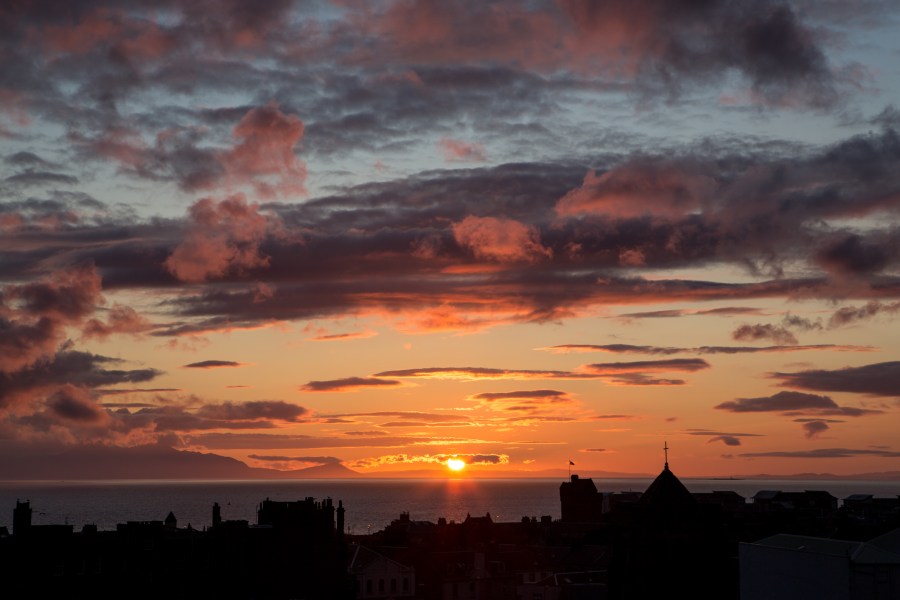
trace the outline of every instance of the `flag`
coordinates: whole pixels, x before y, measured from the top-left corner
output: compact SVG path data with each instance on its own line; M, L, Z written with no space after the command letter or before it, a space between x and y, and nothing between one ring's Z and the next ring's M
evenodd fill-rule
M573 461L569 460L569 464L570 466L574 466L576 464Z

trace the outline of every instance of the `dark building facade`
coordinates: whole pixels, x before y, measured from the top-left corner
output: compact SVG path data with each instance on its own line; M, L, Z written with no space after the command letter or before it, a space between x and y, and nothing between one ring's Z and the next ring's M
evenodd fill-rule
M580 477L576 474L572 474L569 481L561 483L559 489L561 512L561 521L569 522L595 523L600 521L603 510L603 495L599 493L592 479Z

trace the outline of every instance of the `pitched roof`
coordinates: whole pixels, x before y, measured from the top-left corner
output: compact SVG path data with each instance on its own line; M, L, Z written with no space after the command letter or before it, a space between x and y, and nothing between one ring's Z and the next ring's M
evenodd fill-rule
M666 509L695 507L696 501L684 485L672 472L666 463L664 469L651 484L640 498L639 504L655 508Z
M856 564L884 565L895 564L900 564L900 555L889 550L872 543L821 538L788 534L777 534L753 543L752 545L784 549L807 553L843 557Z
M411 567L398 562L365 546L357 545L354 555L349 566L350 570L355 572L364 570L372 564L379 562L393 565L400 570L411 570Z

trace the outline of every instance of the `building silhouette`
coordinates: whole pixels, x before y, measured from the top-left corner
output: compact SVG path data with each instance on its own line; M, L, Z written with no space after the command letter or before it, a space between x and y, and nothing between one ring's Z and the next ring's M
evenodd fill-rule
M609 597L614 599L647 598L670 596L696 599L736 597L736 565L726 532L724 514L719 506L699 503L673 472L666 461L663 469L636 503L624 504L609 513L611 529L612 562L610 568Z
M900 498L876 498L861 493L848 496L839 508L836 498L822 491L789 492L762 490L749 502L735 492L690 493L665 461L662 471L643 492L600 492L592 479L572 475L560 485L561 518L526 516L511 522L497 521L491 514L468 516L460 522L438 517L437 522L415 520L406 511L382 530L366 535L346 535L344 503L309 498L293 501L265 499L257 505L256 523L227 519L218 503L212 504L209 528L181 527L171 511L162 520L128 521L107 532L87 523L77 533L72 525L33 525L31 502L16 501L12 534L0 527L0 574L4 598L218 598L286 600L290 598L457 600L551 600L677 597L751 600L808 597L854 600L865 598L900 598Z
M592 479L588 478L582 478L577 474L571 474L569 481L561 483L559 489L561 512L561 521L568 522L595 523L600 521L603 510L603 494L599 493Z
M13 536L0 537L0 580L3 586L3 597L16 598L246 598L285 599L292 598L352 598L352 585L346 573L347 555L343 533L334 522L335 512L344 517L341 504L337 512L330 498L319 502L309 498L294 502L263 501L259 506L257 523L223 520L219 504L212 506L213 525L204 531L180 526L172 511L161 521L130 521L117 525L115 531L100 531L88 524L77 534L71 525L32 525L29 502L16 502Z

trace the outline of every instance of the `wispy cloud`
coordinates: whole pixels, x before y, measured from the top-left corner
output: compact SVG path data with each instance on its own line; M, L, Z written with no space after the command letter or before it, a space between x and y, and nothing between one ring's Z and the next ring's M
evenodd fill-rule
M739 456L747 458L771 458L834 459L851 458L861 456L870 456L890 458L895 458L900 457L900 452L888 450L833 448L820 448L822 449L791 451L773 451L749 453L740 454Z
M586 365L584 370L600 375L616 375L628 373L667 372L671 371L694 372L709 368L709 363L702 359L670 359L668 360L642 361L607 363L597 363Z
M380 374L378 377L351 377L333 380L310 381L299 388L303 391L310 392L339 392L356 391L364 389L392 388L405 385L400 381L388 379L383 379Z
M728 446L740 446L742 443L740 438L749 437L762 437L762 434L714 431L702 429L688 429L683 432L692 436L702 436L709 437L708 443L721 442Z
M233 361L210 359L211 360L206 360L183 365L184 368L202 369L223 368L241 367L246 365Z

